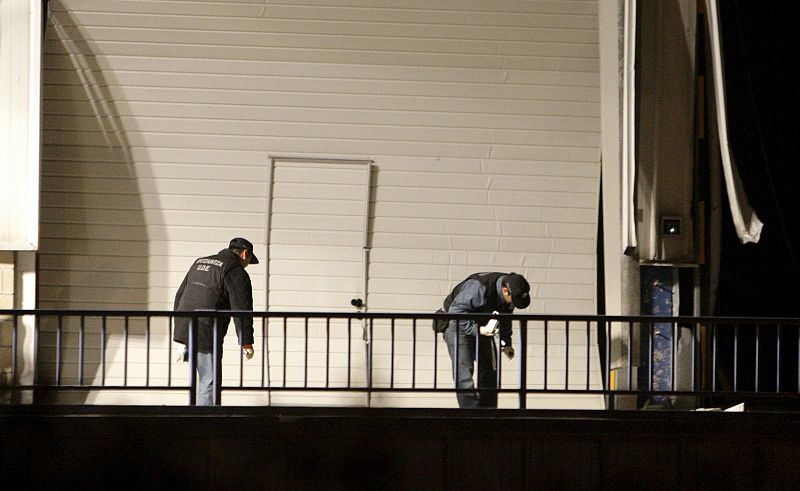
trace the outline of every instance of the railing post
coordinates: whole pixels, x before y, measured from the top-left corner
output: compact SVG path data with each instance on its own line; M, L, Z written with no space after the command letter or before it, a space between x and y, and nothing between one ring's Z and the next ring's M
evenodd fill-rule
M104 386L106 385L106 367L105 363L106 357L106 348L107 342L106 338L107 332L107 316L103 315L101 320L100 351L100 359L101 381L101 385Z
M217 406L221 405L221 362L219 350L218 329L218 317L214 316L213 329L212 362L213 374L213 386L212 405Z
M760 324L756 324L755 330L756 330L755 340L754 355L755 359L754 364L754 390L756 393L759 392L759 367L760 359L759 355L760 337L761 333Z
M615 410L615 396L613 395L611 383L611 330L611 323L602 318L603 319L598 320L597 327L598 333L602 332L605 339L604 348L604 363L602 376L604 380L603 384L606 395L606 410Z
M62 378L61 371L62 362L61 355L62 336L63 324L63 316L59 313L57 322L56 341L56 368L56 375L55 382L57 386L60 386Z
M36 361L36 353L38 350L40 335L41 326L40 323L40 318L39 314L34 316L33 331L33 353L32 372L30 378L33 385L36 385L40 382L38 364Z
M288 320L285 316L282 323L283 331L282 358L282 375L283 387L286 388L288 384L287 383L287 348L288 324Z
M698 385L698 371L697 367L698 359L698 341L700 334L700 323L693 323L691 350L691 381L690 390L693 392L697 390Z
M151 340L150 342L151 330L151 317L149 313L146 317L145 346L145 386L148 387L150 386L150 360L151 356L150 352L150 348ZM168 355L168 363L171 357L171 352ZM168 343L169 342L171 346L171 331L170 336Z
M189 320L189 336L187 350L188 348L189 374L189 406L196 406L197 382L196 366L197 360L196 342L197 330L197 326L196 317L191 317Z
M269 325L266 317L261 317L261 387L272 387L272 380L269 373ZM271 397L272 392L267 392L267 400Z
M716 392L717 380L717 356L718 334L718 325L713 323L712 330L712 350L711 373L711 384L712 392ZM797 358L800 360L800 357Z
M85 325L85 318L82 314L80 318L79 335L79 347L78 374L78 385L83 385L84 369L84 347Z
M366 406L371 407L372 386L373 380L373 358L374 324L372 317L368 319L364 318L364 326L368 328L364 332L366 363L366 383L367 387L366 396Z
M543 387L546 392L548 388L548 373L549 369L548 362L548 335L549 337L548 328L548 320L544 320L543 329L543 358L544 356L543 365L544 369L543 374Z
M776 393L780 392L780 388L781 376L780 372L781 356L780 357L781 349L781 332L782 334L781 324L779 323L776 327L776 367L775 365L776 373L775 391Z
M309 360L308 356L309 352L309 318L305 316L304 321L304 332L303 365L303 388L308 389L308 370Z
M330 349L331 351L330 343L331 339L330 326L330 317L327 317L325 327L325 387L327 390L330 386L330 362L331 358Z
M417 332L417 320L415 317L412 321L412 335L411 358L411 388L414 389L416 388L416 354ZM434 337L437 335L434 333Z
M458 361L459 357L459 351L461 332L458 319L456 319L456 323L454 333L455 339L453 353L451 361L451 369L453 373L454 386L455 386L457 399L460 393L458 384L459 376L459 365ZM444 340L447 340L446 336Z
M395 319L391 317L390 322L390 368L389 372L390 382L390 388L394 388L394 372L395 344Z
M565 325L565 356L564 373L565 375L564 390L567 391L569 390L569 364L570 356L569 358L570 342L570 321L571 320L567 319Z
M520 344L521 342L520 350L521 354L520 359L520 377L519 400L519 409L526 409L527 405L527 320L524 319L520 321L521 328L520 335Z
M734 326L734 333L733 356L733 391L736 392L738 391L738 371L739 365L738 361L739 345L739 332L740 330L738 322Z
M373 319L369 319L368 350L368 362L367 385L369 390L368 397L371 397L371 392L373 380L373 344L374 336Z
M352 377L352 319L348 317L347 322L347 383L346 387L351 389L352 383L351 379Z
M434 332L433 341L433 389L437 389L438 375L438 333ZM800 386L800 381L798 383Z
M693 396L696 402L719 395L727 397L752 390L760 396L768 397L770 392L787 399L794 395L795 370L800 372L800 364L795 355L800 346L794 332L795 318L723 318L639 316L553 316L521 315L513 317L518 376L518 409L527 409L527 395L552 392L603 395L606 410L625 409L647 395L654 400L674 398L683 410ZM6 354L9 383L21 386L13 390L29 392L103 391L125 388L169 392L189 390L188 405L197 405L201 374L196 370L207 354L198 351L201 318L242 314L228 311L164 312L102 311L61 311L41 310L3 312L2 334L7 340ZM433 360L426 360L424 368L416 360L421 340L417 320L424 318L473 318L465 314L390 313L386 314L302 313L275 314L283 323L283 385L271 387L269 313L257 314L262 320L261 388L254 384L258 374L252 371L254 386L244 383L246 361L239 360L239 383L229 382L229 392L239 389L277 391L352 391L364 394L413 392L412 397L424 392L466 393L465 389L437 383L438 334L433 335ZM178 386L171 376L183 369L172 358L175 348L173 328L167 325L168 336L153 337L150 321L164 317L170 320L184 316L188 318L188 385L181 375ZM20 349L28 334L21 329L41 329L49 342L41 348L53 362L31 382L20 374L19 364L30 361ZM496 357L495 387L477 382L476 392L514 393L514 383L502 369L509 363L497 346L483 354L481 338L476 336L465 347L475 346L478 365L491 355ZM219 407L224 384L222 360L224 328L217 319L213 320L212 376L209 399ZM366 384L352 380L354 358L358 341L353 334L353 319L364 319L366 350ZM577 342L576 349L565 352L564 361L549 362L549 331L560 337L562 322L566 326L565 337ZM338 319L347 319L347 385L342 388L337 371L341 348L336 344ZM288 319L298 323L304 319L305 332L303 352L288 352ZM136 360L145 364L143 382L132 375L133 350L132 337L142 334L145 350L136 352ZM634 377L634 327L641 326L642 377ZM303 381L287 386L287 361L299 362L305 357ZM671 363L668 372L656 375L658 342L663 342ZM122 321L124 346L111 358L112 337L119 335L114 323ZM561 381L561 372L585 356L586 382L580 380L581 363ZM151 384L152 369L166 372L167 383ZM324 363L324 386L315 379L315 362ZM594 377L598 365L590 363L595 355L601 356L602 382ZM599 352L590 347L595 323L600 340ZM527 382L529 356L534 362L530 391ZM140 318L146 319L146 330L141 333L136 329ZM378 346L375 352L375 319L379 319ZM409 364L412 372L407 386L403 369ZM76 370L65 381L64 365ZM431 362L434 368L433 390L428 376ZM534 348L543 332L543 351ZM151 352L156 341L161 354L156 358ZM170 358L167 365L158 362L166 352ZM325 350L310 351L321 340ZM312 329L318 321L325 321L321 330ZM560 358L562 341L553 349ZM455 342L454 353L466 348ZM451 366L458 380L459 365ZM611 342L612 336L620 336L616 345ZM586 346L577 339L586 335ZM559 376L548 376L550 367ZM23 318L34 325L23 326ZM453 336L464 336L457 328ZM403 341L410 335L410 347ZM559 324L550 330L549 323Z
M486 382L482 380L480 366L481 368L480 349L480 339L481 335L479 331L479 328L476 324L476 331L474 336L475 342L474 346L475 360L475 365L476 369L474 373L475 384L474 386L475 390L474 393L478 395L478 400L480 403L483 386ZM458 389L458 381L456 378L456 386ZM455 364L458 365L457 358Z
M11 349L11 385L17 385L20 383L19 379L17 363L18 353L18 341L19 337L18 330L19 329L18 325L21 320L19 316L15 315L13 316Z

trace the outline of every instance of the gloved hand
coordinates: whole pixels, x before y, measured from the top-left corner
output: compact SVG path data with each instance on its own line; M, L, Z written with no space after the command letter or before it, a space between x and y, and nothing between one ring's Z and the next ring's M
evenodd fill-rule
M253 346L252 344L247 344L242 346L242 353L246 360L248 360L252 359L254 355L254 351Z
M513 359L515 355L515 351L513 347L511 346L505 346L501 348L502 353L504 354L509 361Z
M178 362L188 362L188 351L186 346L185 345L181 345L181 346L178 350L177 356L175 361Z
M491 319L486 325L480 326L480 334L486 336L492 336L496 335L499 331L499 323L497 319Z
M480 326L479 331L481 335L488 336L495 336L499 331L499 321L496 319L490 319L486 325ZM493 311L494 316L500 313L496 311Z

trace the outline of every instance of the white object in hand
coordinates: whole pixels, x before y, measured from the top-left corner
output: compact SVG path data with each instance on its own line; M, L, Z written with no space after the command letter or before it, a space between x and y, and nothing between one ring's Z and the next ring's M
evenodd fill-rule
M254 349L250 348L251 349L243 349L243 356L244 354L246 360L249 360L253 358L254 354Z
M480 327L480 331L481 335L489 336L493 336L497 334L499 330L498 326L499 322L498 320L493 318L489 320L489 322L485 325ZM494 310L493 314L498 314L498 312Z
M178 352L175 362L184 362L188 361L187 347L184 345L182 345Z

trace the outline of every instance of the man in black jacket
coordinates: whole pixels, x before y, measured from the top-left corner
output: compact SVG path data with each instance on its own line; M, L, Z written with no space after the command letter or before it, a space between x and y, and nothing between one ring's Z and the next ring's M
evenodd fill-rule
M233 238L227 248L214 255L196 259L186 275L175 296L174 311L219 310L253 310L252 287L250 278L245 269L249 264L258 264L258 260L253 251L253 244L244 238ZM187 360L186 346L189 340L190 322L198 322L196 339L198 380L197 405L211 405L219 402L219 386L215 394L215 379L221 382L221 364L223 339L227 332L231 316L218 315L214 316L175 317L174 341L184 345L182 359ZM234 317L234 324L244 356L249 360L253 355L253 317ZM217 359L213 360L214 346L214 324L217 328Z
M499 323L494 319L483 325L473 320L451 320L443 333L453 365L454 380L458 389L474 389L474 365L476 358L476 336L478 340L478 386L479 392L458 392L457 397L460 408L488 407L497 408L497 380L496 349L493 336L499 334L502 353L510 360L515 356L512 344L511 320L506 318ZM526 309L530 303L529 284L523 276L516 273L487 272L473 274L457 285L444 301L444 312L452 314L481 313L512 313L515 308Z

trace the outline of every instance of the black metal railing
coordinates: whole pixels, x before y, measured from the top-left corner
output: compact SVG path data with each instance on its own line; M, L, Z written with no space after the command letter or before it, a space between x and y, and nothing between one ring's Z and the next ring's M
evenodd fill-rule
M496 348L497 379L488 385L500 396L505 407L531 408L547 397L558 396L557 405L570 408L569 396L601 408L681 407L690 408L743 400L796 401L800 392L800 319L776 318L730 318L510 315L516 356L510 361ZM232 328L221 350L222 378L217 380L215 399L246 394L260 404L407 405L438 406L452 404L459 389L454 387L451 361L443 337L432 332L433 319L474 319L484 323L490 316L481 314L297 312L251 312L219 311L212 314L254 318L255 358L244 361ZM153 401L170 404L196 404L195 344L198 320L210 312L59 310L0 310L0 391L6 403L23 402L101 404L105 401ZM189 363L175 360L177 346L172 340L175 318L188 317L192 322Z

